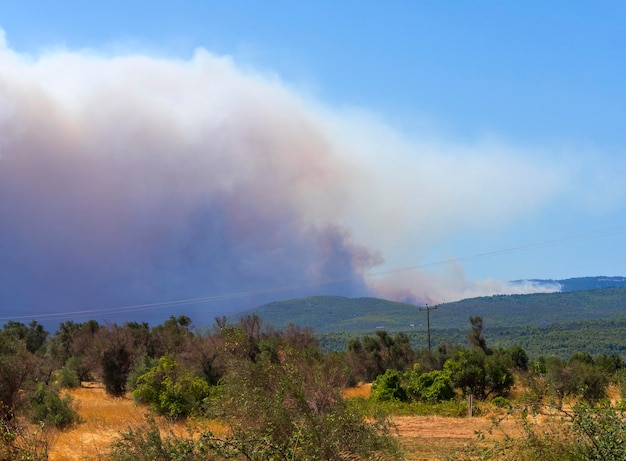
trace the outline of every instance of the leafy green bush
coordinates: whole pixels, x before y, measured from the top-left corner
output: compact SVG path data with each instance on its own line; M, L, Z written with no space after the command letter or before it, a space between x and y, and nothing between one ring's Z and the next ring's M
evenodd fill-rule
M68 395L60 396L58 389L41 383L37 387L30 399L31 411L32 411L31 418L32 422L54 427L59 428L65 428L81 420L80 417L74 409L72 405L73 401L72 397Z
M148 403L158 413L175 419L188 416L198 409L205 398L209 396L209 386L207 382L188 371L182 369L172 357L166 356L160 358L156 366L152 368L138 378L136 387L132 395L141 402Z
M434 403L416 402L411 403L410 407L413 415L436 415L444 417L454 417L458 418L462 417L466 417L468 412L467 403L464 399L456 398L451 400ZM474 415L480 415L481 411L479 406L474 406Z
M378 401L398 400L403 402L408 400L408 395L406 391L402 386L400 373L396 370L388 369L385 373L377 377L372 384L371 389L371 398Z
M450 400L456 395L452 385L451 376L450 371L437 370L420 374L418 370L411 370L406 376L408 381L406 386L407 392L415 398L426 402L433 403Z
M505 408L510 407L510 404L509 400L501 396L496 396L498 397L493 398L491 402L493 405L499 408Z
M619 461L626 460L626 427L625 412L607 405L594 408L580 403L575 408L574 422L573 427L586 443L584 451L586 460Z
M58 371L57 376L57 384L62 388L76 388L80 387L81 383L77 372L75 368L73 368L66 364Z
M452 400L435 403L428 403L420 401L401 402L397 400L385 401L378 401L360 397L347 399L347 403L351 406L357 409L368 418L385 417L385 415L408 416L418 416L435 415L445 417L467 417L467 402L463 399L456 398ZM475 406L475 415L477 410Z

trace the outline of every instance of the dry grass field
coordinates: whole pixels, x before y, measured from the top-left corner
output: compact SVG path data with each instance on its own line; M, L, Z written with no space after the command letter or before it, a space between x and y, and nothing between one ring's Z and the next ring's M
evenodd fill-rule
M51 446L49 460L54 461L95 461L105 460L108 448L118 435L120 431L143 424L148 410L145 406L138 405L129 398L114 398L106 394L102 386L96 383L83 383L83 387L69 391L83 421L70 429L52 434L50 441ZM477 443L476 431L487 432L492 424L490 417L464 418L452 418L433 416L396 416L394 420L399 438L406 450L407 459L414 461L434 461L447 459L467 447ZM184 423L171 423L161 419L160 424L164 430L182 434L189 429ZM369 385L363 385L345 391L345 397L369 396ZM501 425L501 429L512 435L517 430L513 422L505 420ZM221 428L214 424L211 429L219 432Z
M106 394L102 385L95 383L83 383L82 387L67 391L73 398L79 414L83 422L67 430L57 432L51 435L49 461L96 461L105 460L108 448L121 432L131 427L136 428L145 423L145 417L149 410L146 406L137 404L129 397L115 398ZM188 425L184 423L175 423L160 418L159 424L163 431L172 432L180 435L188 433ZM209 428L218 434L223 428L218 425L206 423L202 428Z
M114 398L106 394L102 386L95 383L83 383L83 387L70 390L69 393L73 398L83 422L70 429L57 433L53 439L50 455L50 461L79 460L100 460L107 451L107 447L120 431L129 426L136 426L142 423L147 409L136 405L132 400L125 398Z

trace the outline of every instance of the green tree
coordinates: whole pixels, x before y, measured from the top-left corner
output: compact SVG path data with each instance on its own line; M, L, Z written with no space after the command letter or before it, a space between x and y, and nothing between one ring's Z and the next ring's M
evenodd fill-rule
M172 356L180 353L185 347L189 338L193 337L193 333L191 333L190 328L192 323L190 318L186 316L181 316L177 317L171 316L164 323L153 328L150 334L150 351L156 358L164 355L168 355ZM141 330L133 327L133 331L139 331Z
M481 349L472 349L470 350L461 350L445 363L444 370L449 372L453 383L465 393L469 393L483 400L490 396L505 396L514 384L513 367L512 361L506 354L499 352L488 355Z
M594 364L590 356L583 354L575 354L568 363L555 357L549 357L546 361L546 366L545 379L549 394L556 398L558 408L562 407L564 399L569 396L576 397L581 397L590 403L597 402L605 398L609 382L608 376L604 369Z
M2 334L5 335L15 341L24 341L26 347L29 352L34 353L40 351L43 347L49 334L36 320L32 320L28 326L28 327L22 323L19 322L9 321L3 326Z

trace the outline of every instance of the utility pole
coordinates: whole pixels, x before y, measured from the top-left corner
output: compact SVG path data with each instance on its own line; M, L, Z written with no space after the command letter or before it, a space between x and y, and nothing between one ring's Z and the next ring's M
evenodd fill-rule
M419 308L420 311L426 311L427 313L427 321L428 341L428 347L429 353L431 350L431 345L430 324L430 311L433 310L437 309L437 306L432 307L428 307L428 303L427 305L426 303L424 308Z

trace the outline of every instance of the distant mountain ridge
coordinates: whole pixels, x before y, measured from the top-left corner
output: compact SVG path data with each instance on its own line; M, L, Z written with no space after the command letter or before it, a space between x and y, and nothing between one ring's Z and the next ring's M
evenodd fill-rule
M547 325L555 323L595 320L609 320L626 318L626 277L616 276L599 276L554 280L531 279L532 283L560 284L561 292L520 295L498 295L468 299L440 305L430 313L432 329L467 329L469 316L482 316L485 320L485 332L492 328ZM384 328L387 332L408 331L420 332L426 329L426 314L420 311L418 306L375 298L348 298L336 296L315 296L269 303L233 316L233 320L252 314L259 315L264 322L280 329L291 323L304 327L311 327L317 334L340 333L365 334Z

